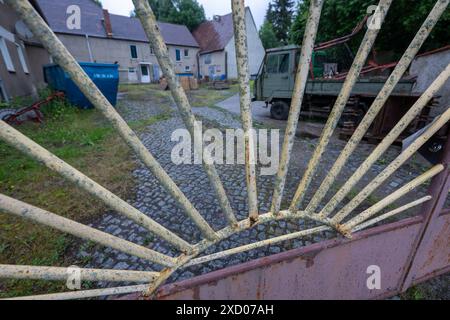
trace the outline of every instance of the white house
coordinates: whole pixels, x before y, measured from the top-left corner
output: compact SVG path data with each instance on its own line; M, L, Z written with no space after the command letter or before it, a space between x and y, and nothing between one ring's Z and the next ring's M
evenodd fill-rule
M207 77L211 79L234 79L238 78L235 48L234 29L233 24L232 13L222 16L215 16L212 20L203 23L192 33L200 46L199 61L199 77L203 78ZM257 74L265 56L265 50L261 41L259 35L251 10L247 6L246 11L247 36L249 55L249 66L251 75Z

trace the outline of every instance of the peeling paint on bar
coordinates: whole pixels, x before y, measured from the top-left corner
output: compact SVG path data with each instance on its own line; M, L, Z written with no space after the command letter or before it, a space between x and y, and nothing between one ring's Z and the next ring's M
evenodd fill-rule
M245 17L246 13L244 0L232 0L232 12L234 28L237 66L239 82L240 102L242 126L244 131L245 141L245 155L246 177L248 195L249 213L250 218L254 221L258 220L259 211L257 193L256 168L255 154L256 148L252 132L253 126L251 106L250 77L249 73L247 36L246 21Z
M74 183L79 187L103 202L123 216L127 217L170 243L179 249L183 251L191 252L193 249L191 245L138 210L114 194L63 161L15 129L4 122L0 120L0 138L15 148L40 162L52 170L60 174L68 180Z
M3 300L36 300L41 301L66 300L70 300L85 299L106 296L122 295L127 294L136 293L145 291L148 285L137 285L133 286L110 288L78 291L71 292L50 294L38 295L7 299Z
M437 132L450 121L450 106L446 112L437 118L425 132L421 135L405 150L395 159L391 163L388 167L387 167L376 177L349 203L333 218L333 221L341 221L355 209L373 192L380 186L397 170L410 158Z
M0 278L23 279L59 281L65 281L69 278L68 268L60 267L27 266L5 265L0 265ZM96 282L100 281L117 282L125 282L148 283L154 281L160 274L156 272L119 270L93 269L80 268L80 273L81 281L91 281Z
M353 88L368 57L379 33L380 29L368 29L363 40L339 95L327 121L318 144L316 148L295 194L290 207L291 211L295 211L299 209L312 180L319 166L318 165L335 129L349 99ZM380 0L378 7L379 12L380 24L382 24L393 0Z
M348 179L344 185L333 197L323 209L320 214L321 217L328 217L337 206L346 196L350 191L361 179L371 167L386 151L395 141L399 136L420 113L422 110L437 93L450 77L450 63L410 109L399 122L359 167L353 175Z
M365 222L357 226L358 227L353 228L352 233L358 232L362 230L372 226L387 219L391 218L412 208L416 207L422 204L431 200L432 198L431 196L427 196L412 202L408 204L396 209L389 212L378 217Z
M379 202L363 212L359 214L348 222L344 224L343 229L346 230L350 230L355 227L359 224L370 218L376 214L408 193L412 191L422 184L426 182L444 170L444 166L440 164L434 167L426 172L405 185ZM340 219L335 222L340 223Z
M175 259L152 250L92 228L85 225L57 215L1 194L0 195L0 210L10 214L31 220L83 239L92 241L128 254L169 267L175 265Z
M121 136L151 171L168 192L184 210L187 215L194 221L206 237L214 238L215 234L200 214L173 181L133 131L121 117L92 81L83 70L74 58L27 0L6 0L7 4L9 5L17 12L33 33L41 42L51 55L57 64L67 72L78 87L93 104L112 124Z
M450 0L438 0L436 4L425 21L387 81L351 138L340 155L308 205L306 211L311 213L315 211L333 184L348 160L359 144L375 119L387 101L389 97L406 71L438 21L449 4Z
M300 60L296 76L289 116L285 132L285 136L281 156L280 165L275 183L274 192L272 200L271 210L274 214L278 214L281 208L282 199L285 187L288 170L300 114L309 73L311 60L319 24L322 9L324 2L323 0L311 1L308 20L306 26L305 33L302 45Z
M137 15L140 20L156 56L163 73L168 82L172 95L182 118L187 128L193 137L196 131L201 131L193 113L188 98L175 74L174 68L165 43L160 31L155 17L147 0L133 0L136 10ZM220 206L226 218L231 225L235 225L236 219L222 183L215 167L203 160L203 165L209 179L217 195ZM214 239L216 236L213 230L204 222L200 222L198 216L195 223L200 224L205 235L210 239ZM202 160L203 154L196 155ZM200 152L199 148L194 148L196 152Z

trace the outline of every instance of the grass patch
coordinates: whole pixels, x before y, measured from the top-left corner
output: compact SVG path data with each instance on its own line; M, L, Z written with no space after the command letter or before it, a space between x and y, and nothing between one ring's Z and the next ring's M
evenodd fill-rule
M40 125L32 123L26 123L15 128L23 133L102 185L123 198L130 194L133 184L132 172L136 165L129 149L115 131L97 110L80 110L63 102L54 102L42 109L45 116L45 123ZM101 216L107 209L102 203L63 178L10 146L0 142L0 192L12 197L45 209L62 216L84 223L90 222ZM52 266L69 266L80 262L75 260L74 250L78 250L79 240L50 229L0 212L0 264L14 264ZM6 297L64 291L64 284L59 282L2 280L0 284L0 297Z

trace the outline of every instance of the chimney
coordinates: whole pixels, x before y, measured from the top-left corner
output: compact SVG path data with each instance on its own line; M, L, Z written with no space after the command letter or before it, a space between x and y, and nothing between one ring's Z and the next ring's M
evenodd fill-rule
M111 22L110 17L108 10L104 9L103 10L103 14L104 18L103 20L106 33L108 38L112 38L113 35Z

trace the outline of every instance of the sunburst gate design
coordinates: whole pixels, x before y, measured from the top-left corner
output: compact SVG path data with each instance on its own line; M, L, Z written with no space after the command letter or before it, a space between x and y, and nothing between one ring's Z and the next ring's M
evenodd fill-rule
M302 47L300 64L297 73L293 97L270 212L261 215L258 210L256 176L253 144L251 136L252 125L250 88L244 0L231 0L232 6L240 95L241 116L245 137L246 176L249 208L248 217L241 221L237 220L215 167L204 162L204 168L217 196L222 211L229 225L218 232L210 226L86 74L61 42L27 0L5 0L19 15L60 66L66 71L84 94L109 121L139 158L149 169L201 231L204 240L194 245L181 238L28 138L4 122L0 120L0 139L48 167L105 203L119 214L127 217L169 243L180 252L178 257L174 258L70 220L4 195L0 194L0 211L25 218L70 234L158 264L166 268L161 272L81 269L81 280L147 283L142 285L33 296L24 299L75 299L140 292L147 296L152 294L177 270L254 249L326 231L334 231L351 239L353 233L362 230L430 200L430 195L381 215L382 210L444 170L444 165L437 165L417 177L368 209L347 219L351 213L450 120L450 107L445 110L421 135L348 203L335 214L336 209L353 188L444 85L450 75L449 64L391 131L324 207L317 213L321 202L392 92L447 7L450 0L438 0L388 80L310 202L301 210L304 197L316 172L361 71L379 33L379 28L368 28L345 82L289 208L281 211L281 206L288 169L315 41L324 0L312 0ZM156 55L186 127L192 134L198 125L185 92L179 83L152 10L147 0L133 0L137 13ZM208 255L201 255L205 250L222 240L263 223L289 219L306 219L318 222L321 226L304 230ZM0 278L66 280L66 268L0 265ZM380 0L376 14L379 21L383 22L393 0Z

